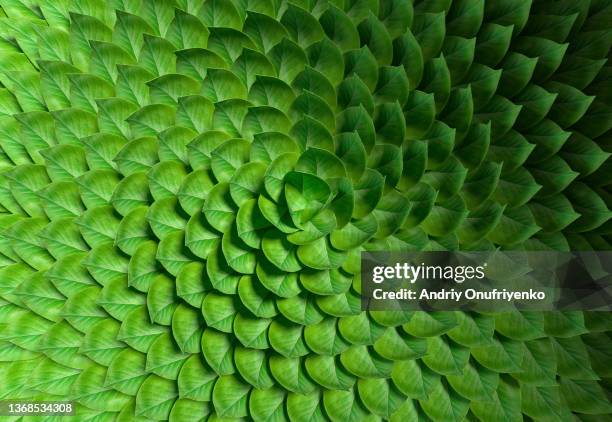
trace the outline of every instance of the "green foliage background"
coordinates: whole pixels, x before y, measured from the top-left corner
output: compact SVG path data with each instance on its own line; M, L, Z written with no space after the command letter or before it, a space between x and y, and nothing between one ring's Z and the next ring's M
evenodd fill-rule
M612 4L606 0L531 1L527 0L300 0L0 0L0 399L76 400L78 421L155 420L359 421L363 420L602 421L611 417L610 382L612 375L612 320L609 313L435 313L361 312L359 298L359 252L365 250L610 249L612 71L607 61L612 41Z

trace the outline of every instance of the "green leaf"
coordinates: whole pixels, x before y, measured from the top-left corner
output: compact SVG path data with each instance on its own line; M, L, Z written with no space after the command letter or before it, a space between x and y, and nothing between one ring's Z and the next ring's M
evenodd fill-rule
M184 12L179 9L175 9L174 19L172 21L167 31L166 36L173 45L179 49L195 48L205 46L207 43L209 32L208 30L197 17Z
M240 374L248 384L258 389L264 389L274 387L274 382L267 364L267 357L265 352L260 350L250 349L239 347L235 349L235 364Z
M428 399L419 401L425 413L430 417L435 420L461 421L465 418L469 409L470 402L460 397L452 390L446 390L441 383L437 383L429 395Z
M407 76L402 67L396 66L385 66L379 69L379 76L375 92L373 93L378 103L398 101L401 107L405 104L409 96L409 90L410 84Z
M514 52L509 52L501 64L504 70L500 79L499 89L501 94L507 96L511 96L519 92L528 84L531 79L537 63L537 57L532 57Z
M428 344L423 340L422 340L404 335L392 328L386 330L384 334L374 343L374 350L384 358L396 360L401 359L410 359L424 355Z
M335 125L335 118L333 110L323 98L309 91L303 91L293 102L289 111L289 116L292 121L296 121L307 116L319 121L327 128L333 129Z
M475 242L486 236L499 222L504 211L505 207L495 202L490 201L486 201L474 210L469 212L457 229L457 234L460 241L467 244Z
M202 48L189 48L191 49L179 50L174 53L177 56L176 69L178 73L187 75L197 80L201 80L205 79L209 69L226 69L229 67L225 60L217 54L209 50Z
M181 368L177 381L178 385L179 396L182 398L200 401L210 401L212 396L212 388L218 376L209 367L205 365L200 355L191 355L185 362Z
M383 143L384 142L396 145L401 145L406 135L406 125L403 113L399 102L393 103L385 103L378 106L375 115L375 124L377 135Z
M150 99L151 103L165 104L172 107L176 105L178 98L197 94L200 89L200 83L192 78L188 76L177 74L166 74L148 82Z
M280 42L283 38L289 35L286 29L276 20L274 18L273 14L269 15L265 14L263 11L255 10L257 6L254 3L247 12L247 18L244 23L243 31L250 36L250 37L257 46L258 50L266 53L270 51L273 46Z
M333 318L327 318L316 324L311 325L304 327L304 339L309 348L319 354L324 355L334 355L342 351L348 347L348 343L341 337L340 337L336 327L337 320Z
M122 322L120 330L117 336L117 339L125 342L131 347L145 354L156 338L166 331L164 327L152 324L149 316L146 307L142 306L132 310Z
M206 259L210 253L218 248L220 237L219 233L209 224L205 217L201 212L196 212L189 220L185 228L185 246L195 255L203 259Z
M391 383L384 379L360 379L357 384L360 397L366 408L373 413L384 418L389 418L400 406L403 402L404 398L394 387Z
M568 409L561 406L561 399L558 387L540 387L528 385L521 385L521 407L523 412L532 417L541 417L553 415L560 420L567 419L572 417L571 413Z
M378 230L375 235L376 238L385 238L394 232L404 224L410 210L410 204L406 196L395 190L389 190L380 200L373 211L373 214L378 223Z
M417 337L432 337L440 335L447 332L457 326L457 317L455 312L415 312L408 322L402 326L404 331Z
M104 384L105 387L111 387L125 394L132 395L136 395L140 387L147 377L147 372L145 371L146 355L130 348L125 348L119 354L115 355L108 368Z
M204 170L200 169L192 172L184 178L177 195L182 209L192 216L199 214L207 197L209 192L214 186L212 176Z
M568 199L563 194L558 194L547 198L546 202L540 201L535 201L529 206L530 210L534 216L535 222L544 230L548 232L556 232L560 231L581 216L575 211Z
M365 217L375 208L382 196L384 185L384 179L379 172L371 169L366 169L359 181L355 186L355 207L353 211L353 217L360 219Z
M474 365L468 364L465 368L464 374L460 376L449 376L447 379L455 391L465 398L472 401L485 401L490 400L497 387L499 374Z
M266 259L260 259L257 264L256 273L259 280L270 291L281 297L293 297L300 293L300 289L297 280L298 278L296 272L287 272L280 269Z
M355 74L352 75L344 79L338 88L338 103L342 108L347 109L351 107L355 107L362 106L371 115L374 113L374 100L367 85Z
M187 216L180 207L175 196L161 199L152 204L147 214L147 220L153 232L159 239L163 239L167 236L175 233L182 232L186 224Z
M281 389L272 387L268 389L253 389L249 398L249 413L255 420L268 421L284 421L288 420L286 415L285 406L285 399L286 393Z
M157 252L157 244L152 241L146 241L139 245L134 251L128 265L128 285L142 292L147 292L154 278L159 272L159 267L155 259Z
M39 270L45 270L53 264L54 259L41 245L40 239L38 238L37 233L44 228L46 224L44 220L36 218L17 222L10 227L10 231L8 231L7 236L12 239L12 247L13 251L20 259L33 268Z
M374 91L378 78L378 63L376 58L368 47L364 46L359 49L351 50L344 54L345 70L345 75L355 74L357 76L363 81L370 91Z
M201 322L201 318L198 312L191 307L180 304L175 311L172 318L172 332L175 340L181 351L185 353L198 353L200 350L200 344L202 333Z
M570 337L587 333L588 331L585 324L584 316L581 312L569 311L563 311L559 312L553 312L549 314L545 314L544 323L544 329L546 333L554 335L556 337Z
M303 49L288 38L283 38L280 42L273 47L269 54L270 58L276 69L279 78L283 81L288 84L292 82L296 75L300 73L305 67L308 61L308 59Z
M483 366L498 373L507 372L516 372L520 370L525 352L523 343L500 337L498 338L493 338L492 344L482 347L471 348L472 355L477 362Z
M578 171L581 175L586 175L590 174L602 165L609 157L609 153L604 151L594 142L588 138L574 131L571 136L571 141L564 146L561 154L563 158L570 166L574 171Z
M139 64L146 70L155 75L160 76L175 72L175 63L174 48L170 42L162 38L146 34L143 34L144 43L139 55L138 60Z
M294 272L299 271L302 267L297 258L297 252L298 248L287 240L286 237L276 230L272 229L272 230L267 231L262 240L262 250L266 258L277 268L283 271L290 272Z
M65 299L49 280L44 279L42 273L34 273L21 283L13 292L25 306L35 313L52 321L60 322L60 313Z
M227 63L231 63L235 61L241 53L243 48L255 48L251 39L244 33L236 29L228 27L210 27L209 25L210 34L207 48L223 58Z
M332 269L340 267L346 258L346 253L334 249L326 238L322 237L310 243L298 247L297 251L297 255L300 261L305 265L311 268L323 270L326 269Z
M221 295L211 292L205 296L201 305L202 307L202 312L206 325L216 329L231 334L234 318L237 312L235 301L231 295Z
M203 206L203 213L208 223L217 230L222 233L228 231L235 217L234 215L235 209L230 193L230 187L229 183L219 183L210 191L208 197Z
M75 223L74 219L70 218L60 218L47 225L48 226L37 235L45 240L46 246L50 254L57 258L87 250L88 247L84 240L78 227Z
M234 63L231 69L233 74L239 77L242 83L249 89L256 79L256 75L276 77L274 66L265 55L255 50L244 48L242 53Z
M326 37L320 41L309 46L306 50L310 66L324 74L329 80L335 86L341 82L343 78L345 69L343 56L339 47L333 42Z
M240 207L247 201L253 199L263 190L264 180L264 175L267 169L267 168L264 164L257 162L252 162L244 165L237 169L229 181L230 194L235 204Z
M128 272L128 266L129 262L126 256L111 244L107 243L92 249L87 258L82 263L99 284L103 286L109 281L118 276L125 276Z
M217 0L207 0L199 11L198 15L202 20L206 27L223 27L241 29L242 24L242 20L237 9L231 2L229 3Z
M152 322L163 325L171 326L172 316L178 304L175 299L176 297L173 280L167 275L163 273L159 273L152 281L147 296L147 308Z
M487 237L494 242L501 244L511 244L523 241L530 237L540 229L536 224L532 214L524 205L523 207L505 209L499 222L495 228L491 231Z
M298 159L298 154L294 153L284 153L276 157L269 166L264 176L264 184L266 191L272 200L278 202L284 189L284 178L294 167ZM259 200L260 201L265 200L265 199L262 195Z
M250 87L248 95L248 100L258 106L268 106L273 107L287 114L291 105L295 99L295 94L290 86L282 80L275 77L256 75L255 81Z
M351 316L343 317L338 320L338 329L343 338L353 344L368 345L372 344L385 333L385 328L370 319L366 313L359 313L361 314Z
M303 339L303 326L280 320L271 322L268 334L270 343L273 349L285 357L298 357L308 354L308 349Z
M344 51L359 48L360 44L359 35L355 26L346 13L331 3L329 7L319 18L319 22L328 38L341 48Z
M273 317L277 314L272 296L258 280L252 276L243 276L240 281L238 287L238 292L242 304L256 316L260 318L269 318Z
M179 231L169 234L160 241L157 250L156 258L169 273L175 276L178 274L182 267L186 265L192 261L194 257L186 247L185 249L185 236L183 232Z
M180 369L188 354L181 352L174 341L172 337L169 333L164 333L157 337L147 352L146 367L146 371L154 373L167 379L177 380Z
M475 58L478 62L492 67L498 64L504 57L508 51L513 33L517 29L510 26L505 26L494 23L487 23L482 27L478 37L475 52ZM510 55L517 53L510 52Z
M197 420L203 421L206 416L212 411L210 404L198 401L180 398L175 401L169 417L169 421L178 421L191 420L194 414L202 417Z
M303 294L287 298L279 298L276 302L278 309L287 319L295 323L307 326L313 324L320 322L324 317L315 302L315 298L311 295L307 294Z
M295 169L296 171L315 175L324 179L328 180L336 178L341 178L346 176L346 170L340 159L336 156L328 151L316 148L308 148L300 157L296 164Z
M526 204L541 188L528 171L522 168L518 168L512 172L502 174L499 180L496 190L492 196L497 202L511 206L520 206Z
M74 217L80 215L83 211L83 205L79 197L79 191L78 187L75 183L67 181L55 182L49 185L39 193L44 202L44 209L49 219L54 219Z
M519 420L523 417L521 413L521 401L520 390L514 383L510 383L500 380L499 386L492 400L483 402L473 402L470 407L470 410L479 417L492 417L497 420L506 421L512 421Z
M96 303L101 306L113 317L120 321L124 320L131 311L135 308L145 304L145 298L129 288L127 281L124 277L120 277L108 282L104 287Z
M353 346L343 351L340 355L340 359L343 365L347 370L361 379L374 379L379 378L383 379L391 374L393 362L386 359L371 351L368 346L361 346Z
M234 272L229 266L224 257L223 252L221 247L217 246L215 250L211 250L206 263L206 270L212 286L219 291L226 294L233 294L236 292L240 277L240 275Z
M342 293L348 290L353 280L341 269L322 270L304 269L300 272L300 282L305 289L318 295L332 295Z
M157 200L169 197L176 196L183 180L187 175L187 171L182 163L174 161L164 161L155 165L149 170L147 175L149 182L149 189L154 199Z
M175 382L150 374L141 386L136 397L136 406L135 411L137 416L144 416L150 418L154 418L163 419L168 417L178 393Z
M591 366L584 343L580 337L572 337L568 338L555 338L552 343L557 363L557 372L559 375L581 380L593 380L598 378Z
M288 153L299 153L298 147L294 140L288 136L277 132L264 132L266 133L255 134L250 151L250 161L258 161L270 164L277 158L282 155Z
M530 37L524 36L518 41L515 50L530 57L539 57L532 77L535 82L546 80L559 66L567 49L568 44L561 44L545 38L535 37Z
M321 406L319 393L316 392L304 394L298 393L289 393L287 399L287 411L290 420L300 420L315 422L320 422L325 420Z
M338 132L357 132L367 153L371 151L374 145L376 134L374 124L371 117L363 106L356 106L354 107L349 107L338 115L336 124Z
M578 381L567 378L561 378L560 383L560 392L567 401L569 408L576 412L593 415L602 415L610 411L610 405L601 387L597 382L591 381Z
M296 76L291 85L297 91L306 91L311 92L322 98L330 107L335 108L336 104L336 93L334 87L324 74L316 70L309 66L308 66L301 73Z
M130 399L130 397L107 387L102 387L106 373L106 368L98 365L91 365L81 373L75 381L72 387L73 397L77 398L83 405L91 409L102 410L109 408L122 408Z
M461 81L468 71L474 59L476 40L475 38L468 39L451 35L446 37L443 45L442 52L449 70L451 79L451 84L454 85ZM481 0L475 0L474 3L477 3ZM504 74L502 71L502 77Z
M354 394L354 390L324 390L323 395L323 399L326 412L330 419L335 422L349 420L364 420L368 417L368 413L356 398Z
M313 355L306 358L305 365L309 375L313 380L325 388L332 390L345 390L351 387L356 382L355 377L345 371L341 366L336 364L334 357L330 356Z
M86 253L77 253L62 258L56 261L48 270L45 275L64 296L68 297L87 287L95 282L84 266L81 265L81 261L86 257ZM22 274L27 274L26 267L17 263L18 267L10 266L4 267L4 270L8 271L10 275L2 276L3 282L10 282L12 276L18 278Z
M267 330L272 320L266 319L254 318L238 313L234 319L233 332L237 339L243 346L258 349L265 349L269 347L267 335Z
M230 179L237 169L247 162L249 157L250 143L243 139L232 139L220 145L211 152L211 166L213 173L219 182L228 182Z
M324 32L318 21L309 13L305 10L290 3L281 18L280 21L285 27L293 40L303 48L305 48L320 40L324 37Z
M521 371L513 374L513 377L524 383L546 386L547 385L556 385L555 377L557 370L557 365L556 360L551 358L554 354L552 343L549 339L539 339L525 342L525 351L523 360L521 366Z
M450 21L447 25L447 30L449 34L454 34L463 36L467 38L472 37L476 35L477 29L482 23L484 11L484 2L481 0L469 0L465 1L460 1L453 3L448 12Z
M288 391L299 394L308 394L313 393L316 389L316 385L307 374L300 358L287 358L277 355L275 355L270 357L269 363L272 374L278 383ZM290 415L292 410L288 408ZM286 406L290 406L288 402Z
M235 372L234 362L233 358L234 348L231 337L227 335L210 328L205 328L202 338L202 352L207 363L217 375L227 375Z
M386 184L390 186L396 186L401 176L403 167L402 160L401 151L398 146L387 144L378 144L371 150L368 160L367 166L375 169L385 177Z
M247 93L245 84L239 80L240 79L230 71L223 69L209 69L204 80L202 87L202 95L206 98L213 102L217 102L237 98L245 98Z
M212 288L206 274L204 265L197 262L192 262L182 267L176 277L176 287L177 295L187 302L187 303L196 308L200 306L207 291L211 290Z

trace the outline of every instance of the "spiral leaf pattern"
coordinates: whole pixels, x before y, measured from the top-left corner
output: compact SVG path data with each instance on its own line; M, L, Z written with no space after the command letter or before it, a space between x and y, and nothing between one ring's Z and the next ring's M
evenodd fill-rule
M0 399L74 400L79 421L194 420L315 421L505 421L528 420L599 421L610 417L612 321L609 313L570 312L365 312L360 309L359 252L371 250L611 250L610 203L612 102L608 59L612 42L612 5L604 0L110 0L0 0Z

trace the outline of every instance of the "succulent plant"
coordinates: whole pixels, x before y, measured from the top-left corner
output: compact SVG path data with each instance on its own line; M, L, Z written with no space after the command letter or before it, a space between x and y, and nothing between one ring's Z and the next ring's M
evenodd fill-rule
M369 312L360 308L359 252L371 250L610 250L610 206L612 102L608 58L612 41L612 4L605 0L532 1L528 0L295 0L0 0L0 399L75 401L78 421L194 420L317 421L601 420L611 417L612 317L605 312Z

